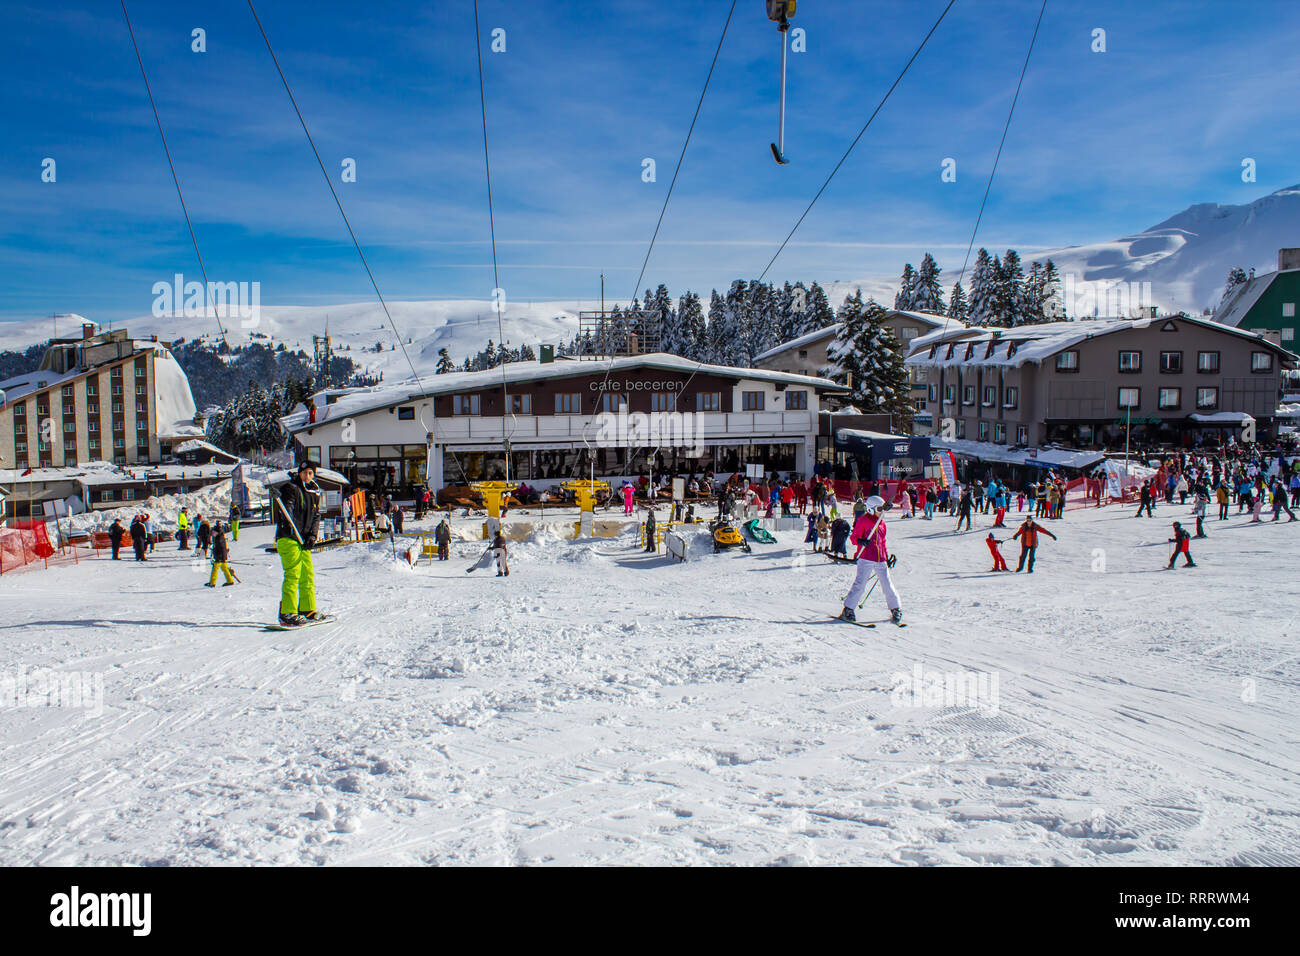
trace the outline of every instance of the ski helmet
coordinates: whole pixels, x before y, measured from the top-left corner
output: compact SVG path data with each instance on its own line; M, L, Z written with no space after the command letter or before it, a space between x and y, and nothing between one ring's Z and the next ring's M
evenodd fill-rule
M885 501L878 495L871 495L865 502L865 508L868 513L878 513L884 507Z

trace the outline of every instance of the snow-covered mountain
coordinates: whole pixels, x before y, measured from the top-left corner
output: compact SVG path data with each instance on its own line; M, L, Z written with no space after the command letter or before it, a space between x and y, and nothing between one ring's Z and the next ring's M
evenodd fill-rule
M1229 269L1238 266L1261 273L1276 270L1278 249L1300 246L1300 185L1281 190L1245 205L1195 204L1168 219L1141 232L1109 242L1024 253L1024 260L1053 258L1063 276L1072 272L1078 281L1151 282L1151 299L1165 311L1185 310L1195 313L1218 305Z

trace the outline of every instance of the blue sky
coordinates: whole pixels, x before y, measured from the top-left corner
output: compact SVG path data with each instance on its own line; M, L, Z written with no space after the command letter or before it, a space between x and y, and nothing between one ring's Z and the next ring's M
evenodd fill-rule
M1300 5L1288 2L1069 3L1051 0L981 229L979 245L1028 249L1106 240L1151 226L1194 202L1242 203L1297 182ZM594 298L604 271L610 298L629 297L730 1L480 0L502 284L510 299ZM9 4L0 31L0 76L6 108L0 130L0 321L73 311L104 321L148 313L154 281L199 274L121 13L117 3ZM492 280L471 4L261 0L260 14L386 297L393 299L488 298ZM767 150L776 130L777 35L759 0L740 0L645 282L702 290L758 274L941 9L945 0L803 0L793 25L806 29L808 51L790 55L787 167L776 167ZM371 300L370 288L246 5L135 0L128 5L211 279L261 282L262 303L315 305ZM929 248L951 270L959 268L1039 5L1038 0L960 0L775 266L769 278L831 281L894 274ZM488 52L489 30L506 29L506 53ZM357 183L338 182L343 157L357 160ZM1258 183L1241 183L1241 159L1258 162ZM939 179L945 157L958 160L956 184ZM189 50L194 27L206 29L207 53ZM1108 52L1091 52L1092 29L1106 29ZM41 182L43 158L57 161L57 183ZM640 179L645 156L657 160L657 183Z

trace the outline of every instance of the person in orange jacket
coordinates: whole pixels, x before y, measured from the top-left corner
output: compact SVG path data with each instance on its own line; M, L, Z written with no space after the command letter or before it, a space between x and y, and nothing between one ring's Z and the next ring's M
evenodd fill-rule
M1055 535L1036 523L1032 517L1027 517L1012 537L1019 538L1021 542L1021 552L1016 572L1025 571L1026 557L1028 561L1028 573L1032 574L1034 570L1035 553L1038 545L1038 535L1042 534L1057 540Z

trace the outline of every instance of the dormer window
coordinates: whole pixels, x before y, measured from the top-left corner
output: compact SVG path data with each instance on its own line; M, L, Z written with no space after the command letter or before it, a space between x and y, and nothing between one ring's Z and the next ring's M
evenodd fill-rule
M974 351L974 347L973 343L969 343L966 347L964 359L969 360L973 357Z

